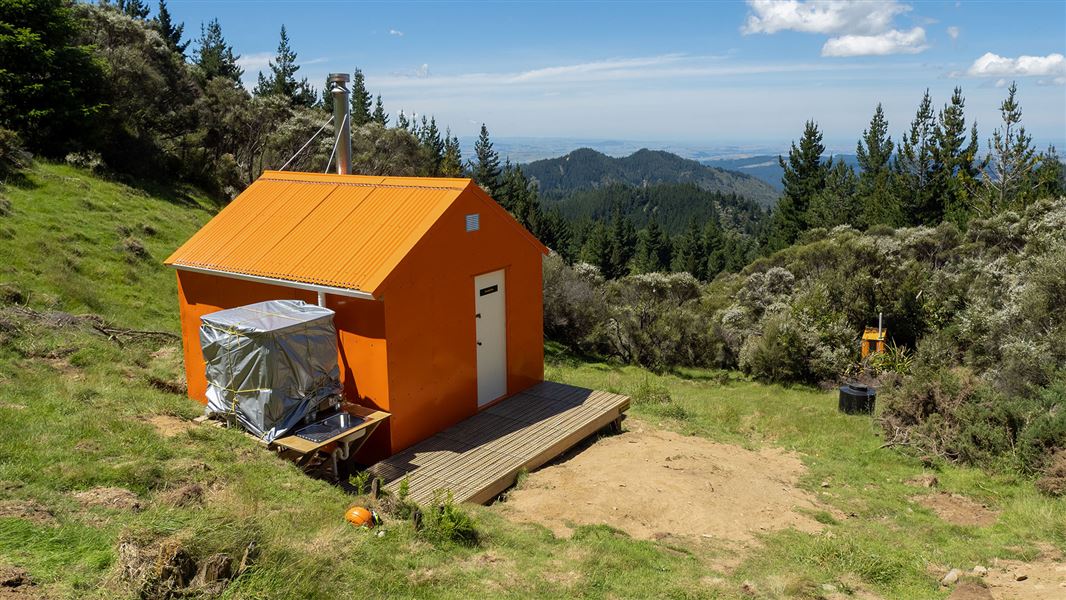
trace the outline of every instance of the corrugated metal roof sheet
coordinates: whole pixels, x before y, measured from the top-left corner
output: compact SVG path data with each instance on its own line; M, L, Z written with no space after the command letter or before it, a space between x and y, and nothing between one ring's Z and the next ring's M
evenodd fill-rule
M369 177L267 171L166 260L167 265L190 267L364 291L373 294L382 281L460 194L475 185L468 179Z

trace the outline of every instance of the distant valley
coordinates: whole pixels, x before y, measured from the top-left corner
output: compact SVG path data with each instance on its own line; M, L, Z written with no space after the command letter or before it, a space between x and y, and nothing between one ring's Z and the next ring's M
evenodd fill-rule
M755 177L767 183L780 192L782 188L781 182L783 171L778 161L778 155L771 155L767 154L740 158L727 158L705 159L699 161L704 165L721 169L736 171ZM834 154L833 161L843 160L858 171L857 160L855 154Z

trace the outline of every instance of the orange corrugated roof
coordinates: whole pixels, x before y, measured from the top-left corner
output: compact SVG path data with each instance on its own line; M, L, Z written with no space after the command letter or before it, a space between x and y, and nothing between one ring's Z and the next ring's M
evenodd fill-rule
M363 291L371 294L456 198L468 190L481 190L469 179L357 176L267 171L170 256L164 264L256 276ZM517 228L544 252L543 247L515 221ZM503 209L488 199L496 211Z

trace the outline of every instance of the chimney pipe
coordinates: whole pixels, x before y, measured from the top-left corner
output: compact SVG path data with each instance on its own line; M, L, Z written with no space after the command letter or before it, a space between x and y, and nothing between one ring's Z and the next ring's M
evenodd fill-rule
M348 73L330 73L329 78L330 90L333 100L333 107L336 148L336 174L346 175L351 174L351 142L349 92L346 85L350 80Z

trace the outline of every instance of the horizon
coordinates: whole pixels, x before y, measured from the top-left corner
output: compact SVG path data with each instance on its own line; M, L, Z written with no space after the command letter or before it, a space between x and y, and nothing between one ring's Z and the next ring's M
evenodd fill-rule
M905 3L894 0L879 3L845 2L832 4L747 2L714 3L612 4L609 13L600 2L525 4L510 3L402 4L327 2L209 2L173 0L168 6L176 21L185 23L187 40L197 38L201 24L217 17L244 70L247 87L273 56L284 24L302 69L297 74L320 90L327 73L363 70L370 93L381 94L388 113L430 114L460 137L473 136L484 122L495 139L520 138L595 140L718 147L739 144L786 149L810 117L819 123L827 145L835 151L855 145L879 101L884 107L893 139L898 140L910 122L926 87L939 109L957 84L964 89L968 124L977 121L982 148L999 120L998 108L1010 81L1017 81L1025 124L1039 146L1066 144L1066 10L1058 3L1024 2L1008 5L963 2ZM323 14L353 14L351 32L359 42L337 46L340 35L322 35ZM1025 37L1002 30L1004 17L1014 20ZM247 10L254 4L268 4L270 10Z

